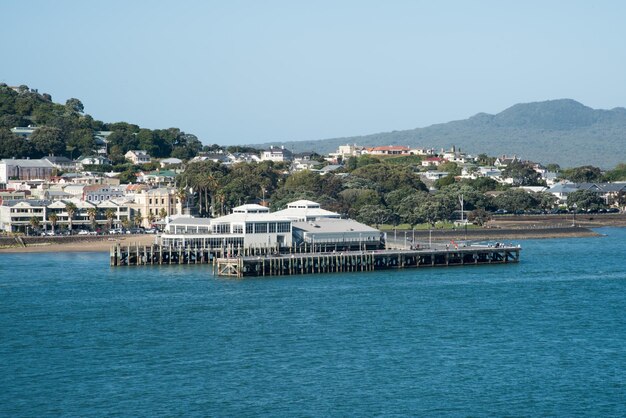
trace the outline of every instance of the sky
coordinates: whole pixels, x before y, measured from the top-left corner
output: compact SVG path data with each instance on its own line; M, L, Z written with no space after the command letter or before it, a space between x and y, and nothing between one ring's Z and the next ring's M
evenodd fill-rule
M626 24L626 1L370 1L366 0L304 1L116 1L97 2L58 0L52 1L0 0L0 81L10 85L26 85L52 95L54 101L62 103L72 96L81 100L87 113L104 122L127 121L150 129L175 127L198 136L203 143L227 145L333 138L415 128L466 118L480 112L496 113L517 103L566 98L575 99L590 107L608 109L626 105Z

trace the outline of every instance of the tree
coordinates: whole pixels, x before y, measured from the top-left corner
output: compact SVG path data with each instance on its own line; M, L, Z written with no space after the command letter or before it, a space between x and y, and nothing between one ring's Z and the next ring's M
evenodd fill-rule
M67 142L67 149L78 150L78 154L83 155L91 155L93 151L96 146L96 142L92 130L84 128L74 130L70 133Z
M503 209L509 212L514 212L522 210L526 210L537 207L537 201L533 194L529 193L522 189L512 188L494 198L494 203L498 208Z
M175 194L178 201L181 205L181 209L184 209L187 203L187 199L188 195L187 189L184 187L178 187Z
M482 166L493 166L495 162L496 158L494 157L490 157L483 153L477 156L477 162Z
M455 175L453 174L448 174L448 175L435 181L435 188L440 189L453 184L455 183Z
M0 159L9 158L24 158L34 156L34 149L31 142L17 136L12 133L9 129L0 126Z
M155 215L152 213L148 213L148 216L147 214L146 219L150 225L151 227L155 220Z
M502 172L502 178L513 178L513 184L523 186L535 186L541 184L541 174L534 170L531 164L518 161L516 161L509 164Z
M606 207L604 200L596 193L592 191L588 190L577 190L577 191L570 193L567 198L567 204L570 208L575 205L578 209L586 211L591 211L600 209Z
M166 210L165 208L161 208L159 211L159 216L161 220L164 220L167 216L168 215Z
M79 99L73 98L71 98L66 101L65 107L68 112L81 113L85 112L84 111L84 107L82 103Z
M599 168L592 166L588 165L569 169L561 170L561 177L576 183L585 183L592 182L601 181L603 176L602 172Z
M609 171L605 173L604 180L608 182L625 181L626 181L626 164L622 163L623 164L618 164L614 169Z
M97 208L93 207L89 207L87 210L87 214L90 220L92 230L95 230L96 228L96 220L98 211Z
M535 194L535 196L541 209L546 210L552 209L556 204L558 200L556 196L550 193L546 192L539 192Z
M54 235L56 227L56 226L58 219L58 215L54 212L53 212L48 215L48 219L51 224L52 228L52 232Z
M39 217L33 216L29 219L29 223L32 228L35 232L37 231L40 225Z
M109 230L110 229L112 228L113 220L115 217L115 212L112 208L108 208L105 212L105 216L107 220L107 225Z
M135 215L134 219L134 223L136 227L138 227L142 224L143 220L143 217L142 217L140 212L139 212Z
M71 234L71 232L73 228L73 218L78 208L77 207L74 203L70 202L68 202L65 207L68 217L68 227Z
M468 214L468 220L473 223L477 225L482 226L489 220L489 213L483 209L481 208L477 208L479 209L475 209Z
M59 128L45 126L36 129L31 136L30 140L33 145L35 150L42 156L49 155L63 155L66 150L66 146L62 132Z
M358 213L357 218L359 221L369 225L375 225L376 229L381 224L385 223L392 218L393 215L391 211L379 205L366 205L361 207Z

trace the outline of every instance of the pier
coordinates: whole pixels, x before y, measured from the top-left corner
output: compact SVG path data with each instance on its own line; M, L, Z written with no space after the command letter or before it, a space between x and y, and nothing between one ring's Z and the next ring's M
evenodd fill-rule
M314 248L300 249L290 247L285 251L280 252L273 248L257 248L243 250L239 248L227 247L216 248L166 247L158 245L146 246L130 245L124 246L118 245L111 248L110 258L112 266L126 266L188 264L209 264L213 266L213 273L219 276L240 278L245 277L253 277L373 271L391 269L466 266L519 263L521 247L510 245L500 245L440 246L433 248L411 249L390 249L378 250L347 248L328 251L318 251Z

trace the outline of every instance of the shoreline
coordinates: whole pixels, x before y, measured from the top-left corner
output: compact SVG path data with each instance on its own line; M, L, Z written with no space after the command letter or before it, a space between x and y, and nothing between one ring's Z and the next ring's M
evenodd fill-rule
M125 245L132 245L137 244L141 246L154 243L155 235L146 234L144 235L110 236L87 237L83 239L77 239L77 237L60 237L52 239L33 237L29 240L25 240L26 246L23 247L16 244L11 246L0 246L0 255L4 253L44 253L67 252L109 252L111 246L121 242Z
M405 236L420 242L427 242L431 237L433 241L502 241L533 239L575 238L596 237L603 235L587 227L578 226L556 227L548 227L504 228L496 227L477 229L433 230L431 235L429 231L419 230L397 230L395 241L403 240ZM82 240L72 239L68 242L64 242L64 237L53 241L32 239L25 247L17 246L10 246L0 247L0 254L19 253L92 252L109 252L111 246L120 243L127 245L151 245L154 241L155 235L133 235L122 237L92 237ZM393 232L387 232L388 241L392 241Z

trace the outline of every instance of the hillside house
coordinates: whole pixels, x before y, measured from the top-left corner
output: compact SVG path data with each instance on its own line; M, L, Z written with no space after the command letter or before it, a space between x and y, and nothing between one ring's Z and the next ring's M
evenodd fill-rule
M150 155L144 150L129 150L124 156L126 160L128 160L136 165L142 164L149 163L151 159Z
M262 161L271 161L278 162L291 161L293 160L293 156L292 152L287 149L283 147L278 147L272 146L268 149L263 151L260 157Z

